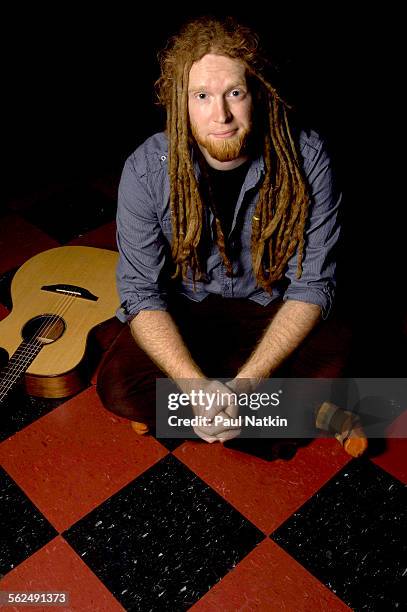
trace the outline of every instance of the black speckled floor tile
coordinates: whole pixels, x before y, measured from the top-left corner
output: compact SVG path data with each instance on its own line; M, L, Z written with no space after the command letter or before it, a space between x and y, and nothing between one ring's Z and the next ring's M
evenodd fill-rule
M263 534L213 490L173 456L168 455L62 535L127 610L139 610L145 612L149 610L186 610L198 600L264 538Z
M1 417L0 442L34 422L39 418L53 410L54 408L63 403L66 399L62 398L52 399L29 396L25 393L23 387L19 386L1 403Z
M363 459L353 461L344 468L279 528L271 535L272 539L295 558L348 605L356 611L374 612L407 609L406 587L401 584L407 580L407 495L406 486L368 460Z
M186 440L181 438L163 438L159 437L161 438L156 438L158 442L159 442L166 448L170 451L174 450L183 444Z
M60 192L54 193L35 203L32 208L21 213L26 219L63 244L114 219L116 211L116 201L93 189L86 184L76 184L67 187Z
M4 470L0 468L0 502L1 506L0 515L1 544L0 551L0 574L4 575L38 550L58 534L45 518Z

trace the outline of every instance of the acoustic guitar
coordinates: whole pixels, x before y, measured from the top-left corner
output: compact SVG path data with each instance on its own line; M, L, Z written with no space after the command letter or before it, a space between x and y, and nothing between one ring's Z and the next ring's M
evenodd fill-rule
M13 307L11 313L0 322L0 346L7 351L9 358L7 365L0 373L0 404L23 378L28 395L51 398L67 397L79 391L87 384L80 366L84 362L88 335L91 329L100 323L114 316L119 304L115 281L115 272L118 259L118 252L97 248L78 246L63 246L44 251L24 263L17 271L12 281L11 292Z

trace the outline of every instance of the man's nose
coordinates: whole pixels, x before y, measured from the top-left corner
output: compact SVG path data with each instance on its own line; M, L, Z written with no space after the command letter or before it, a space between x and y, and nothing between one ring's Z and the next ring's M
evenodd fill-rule
M214 102L213 115L213 120L220 123L225 123L231 120L232 114L226 100L222 97L218 98L215 98Z

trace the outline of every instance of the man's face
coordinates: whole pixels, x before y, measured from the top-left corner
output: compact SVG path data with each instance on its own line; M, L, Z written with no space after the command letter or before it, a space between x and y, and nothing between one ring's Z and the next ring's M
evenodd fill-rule
M238 166L246 160L245 147L251 128L252 104L252 98L247 85L244 65L239 61L222 55L208 54L192 65L189 76L188 99L188 107L192 133L208 163L212 166L219 169L231 169Z

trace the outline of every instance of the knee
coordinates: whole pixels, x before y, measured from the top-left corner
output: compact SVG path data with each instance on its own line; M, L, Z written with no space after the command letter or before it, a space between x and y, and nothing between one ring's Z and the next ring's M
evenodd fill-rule
M110 360L102 364L98 376L96 386L96 390L103 405L106 409L118 416L131 420L147 424L150 428L154 426L155 408L155 378L149 379L148 383L141 384L139 378L135 375L134 370L125 374L116 360Z
M97 393L104 407L111 412L119 416L127 418L131 418L126 400L124 385L120 384L117 376L115 375L114 368L108 366L102 363L102 365L97 377L96 388Z

